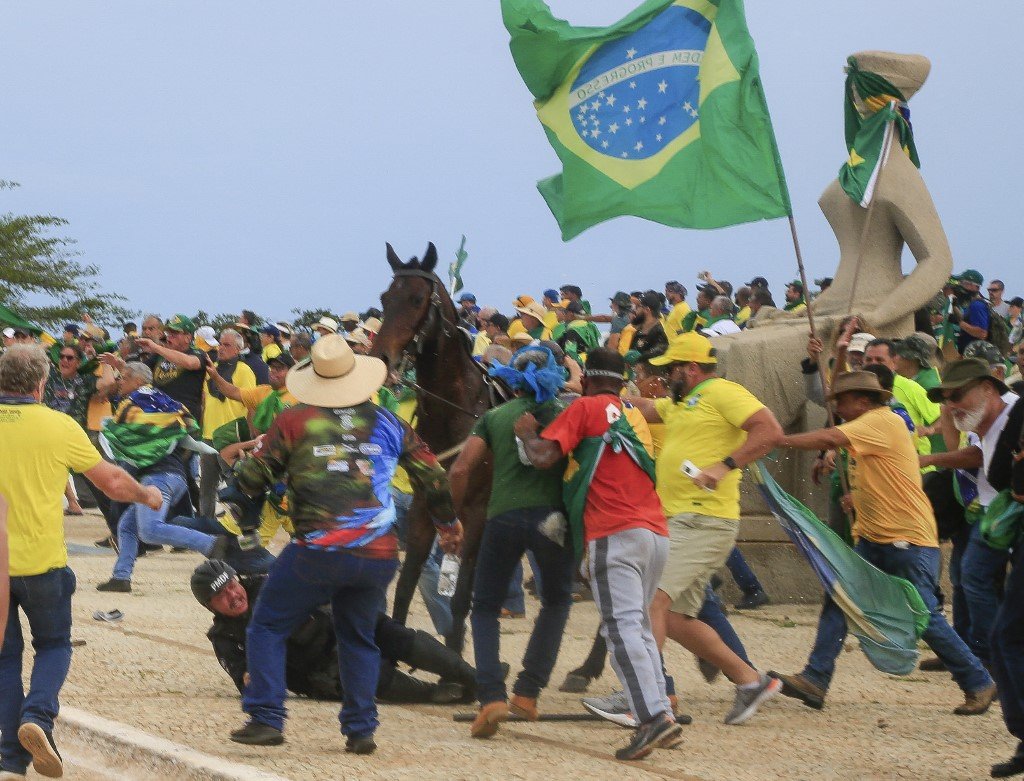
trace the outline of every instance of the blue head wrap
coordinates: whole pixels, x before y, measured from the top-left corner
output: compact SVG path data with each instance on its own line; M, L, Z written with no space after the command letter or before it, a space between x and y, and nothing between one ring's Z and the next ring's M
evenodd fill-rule
M490 375L503 381L515 390L528 392L533 395L537 403L543 403L555 398L564 385L565 380L563 370L557 363L551 350L541 345L527 345L513 354L508 365L497 363L488 371ZM529 362L522 371L514 368L518 357L529 352L543 353L547 357L544 367L538 367L534 362Z

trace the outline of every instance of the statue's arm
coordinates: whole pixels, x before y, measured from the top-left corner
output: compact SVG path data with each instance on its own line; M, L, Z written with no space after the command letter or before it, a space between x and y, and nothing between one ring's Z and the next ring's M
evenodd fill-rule
M900 189L888 201L888 211L897 230L918 263L912 271L880 304L870 316L872 327L882 327L926 305L943 286L952 272L953 263L949 244L930 195L918 171L906 172L898 170L902 175L893 183Z

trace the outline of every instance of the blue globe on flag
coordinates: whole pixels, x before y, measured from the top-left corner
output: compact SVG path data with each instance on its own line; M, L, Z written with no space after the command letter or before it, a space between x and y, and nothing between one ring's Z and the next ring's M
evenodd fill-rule
M584 64L571 87L569 98L570 120L579 137L596 152L615 158L641 160L657 154L699 120L699 69L711 27L707 18L690 9L673 5L654 18L649 24L628 35L601 45Z

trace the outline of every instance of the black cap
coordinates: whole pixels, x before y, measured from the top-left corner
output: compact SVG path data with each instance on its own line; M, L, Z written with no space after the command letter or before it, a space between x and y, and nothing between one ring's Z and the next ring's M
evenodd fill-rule
M660 297L655 292L645 292L640 298L641 305L656 313L660 312L662 306Z
M762 276L757 276L750 281L746 283L747 286L754 287L760 287L766 289L770 286L767 279Z
M1020 307L1024 307L1024 298L1018 296L1009 300L1008 303L1011 306Z
M568 284L560 287L560 292L564 294L565 293L572 293L578 297L582 298L582 291L580 287L576 285Z
M290 368L294 366L296 362L289 352L283 352L267 361L268 365L275 362L282 364L287 368Z
M190 584L193 595L203 606L208 606L213 597L237 577L236 571L229 565L217 559L210 559L198 565L192 574Z

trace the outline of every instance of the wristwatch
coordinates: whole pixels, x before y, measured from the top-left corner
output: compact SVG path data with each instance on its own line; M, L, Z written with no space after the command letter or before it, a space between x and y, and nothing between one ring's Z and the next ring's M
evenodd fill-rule
M723 464L727 466L729 470L734 470L739 468L738 465L732 456L726 456L722 461Z

